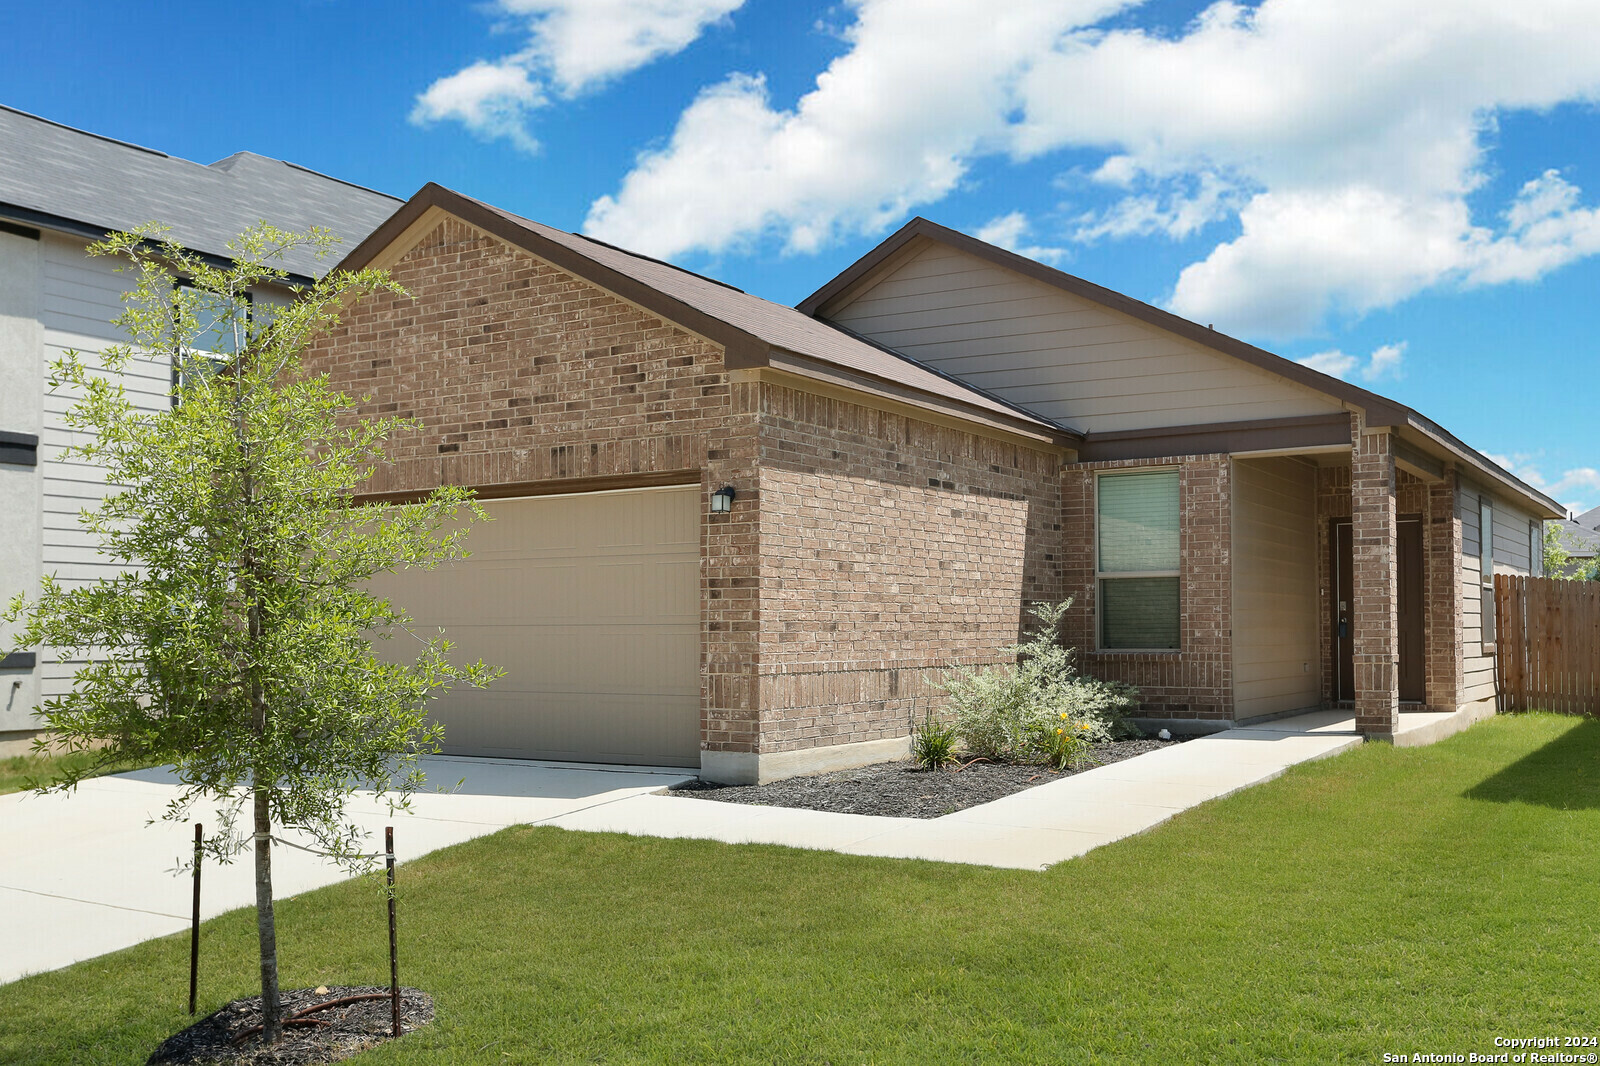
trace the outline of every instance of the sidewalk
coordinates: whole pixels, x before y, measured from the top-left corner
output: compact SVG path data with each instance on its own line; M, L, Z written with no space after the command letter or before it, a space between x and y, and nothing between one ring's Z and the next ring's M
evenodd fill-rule
M640 795L550 819L543 823L573 830L610 831L649 836L711 839L733 844L760 843L829 850L852 854L1038 870L1151 828L1186 809L1277 777L1293 765L1339 754L1363 742L1348 711L1311 712L1254 726L1236 728L1094 769L936 819L889 818L726 803L658 794ZM1402 713L1398 746L1425 745L1466 727L1483 715L1464 710L1454 714L1415 712Z

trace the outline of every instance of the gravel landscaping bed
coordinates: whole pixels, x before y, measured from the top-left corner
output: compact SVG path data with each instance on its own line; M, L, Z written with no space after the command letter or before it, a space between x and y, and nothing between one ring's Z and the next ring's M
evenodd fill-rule
M813 776L793 778L758 786L720 785L696 780L671 788L672 795L727 802L798 808L841 813L931 819L988 802L1062 777L1164 748L1188 738L1166 740L1143 738L1098 744L1076 768L1059 772L1045 766L973 763L959 770L926 771L905 760L878 764Z

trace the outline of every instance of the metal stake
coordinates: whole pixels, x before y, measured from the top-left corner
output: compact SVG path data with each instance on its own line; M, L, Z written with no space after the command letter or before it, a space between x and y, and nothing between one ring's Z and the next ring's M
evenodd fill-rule
M203 837L202 823L194 823L193 889L188 1009L191 1016L196 1013L198 962L199 956L200 905L201 899L201 868Z
M392 1034L397 1039L401 1034L401 1004L398 980L395 887L395 860L393 826L388 826L386 831L387 902L391 980Z

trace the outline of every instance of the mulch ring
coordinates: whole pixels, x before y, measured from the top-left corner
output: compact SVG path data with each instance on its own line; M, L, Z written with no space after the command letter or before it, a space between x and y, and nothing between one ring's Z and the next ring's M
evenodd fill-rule
M1094 746L1075 768L1060 772L1045 766L973 762L957 770L928 771L904 760L759 785L722 785L696 780L672 788L673 795L718 801L868 815L930 819L989 802L1017 792L1084 771L1180 743L1188 737L1163 741L1151 738L1105 742Z
M284 1017L319 1023L286 1026L282 1041L271 1049L260 1044L261 996L235 1000L159 1045L146 1064L226 1064L230 1066L254 1066L258 1064L315 1064L337 1062L392 1037L392 1008L388 989L369 986L317 987L279 992ZM435 1016L432 996L416 989L401 987L402 1034L431 1022ZM335 1004L322 1009L308 1010L320 1004ZM339 1004L350 997L363 997Z

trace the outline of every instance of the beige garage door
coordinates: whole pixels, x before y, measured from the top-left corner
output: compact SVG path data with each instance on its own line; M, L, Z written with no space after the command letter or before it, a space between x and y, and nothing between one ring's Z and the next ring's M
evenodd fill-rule
M485 502L493 521L475 526L466 542L471 558L430 572L410 571L374 582L375 590L408 609L423 633L440 626L458 647L450 656L457 663L482 659L507 673L487 690L458 687L434 702L434 716L445 725L444 748L448 753L526 758L688 766L699 766L698 587L699 543L699 487L688 486Z

